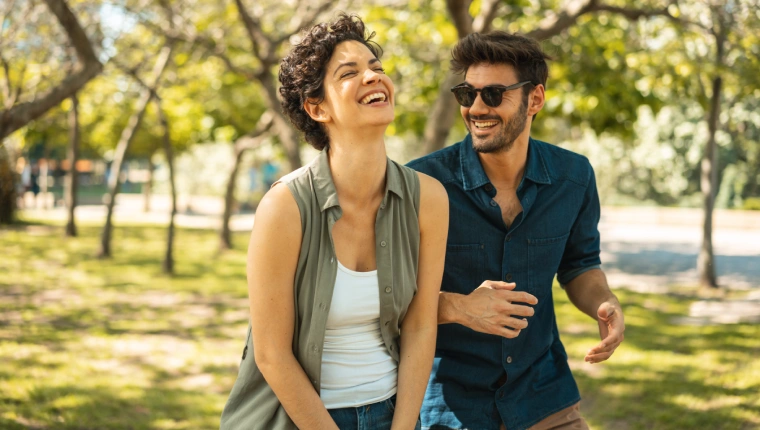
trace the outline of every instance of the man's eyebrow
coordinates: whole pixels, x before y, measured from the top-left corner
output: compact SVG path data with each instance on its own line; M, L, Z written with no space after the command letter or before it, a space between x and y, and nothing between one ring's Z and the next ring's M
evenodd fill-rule
M335 70L333 74L334 77L337 74L338 70L345 66L348 67L356 67L358 63L354 62L348 62L344 63L341 63ZM380 60L376 58L375 58L368 60L368 64L370 65L381 62L380 61Z

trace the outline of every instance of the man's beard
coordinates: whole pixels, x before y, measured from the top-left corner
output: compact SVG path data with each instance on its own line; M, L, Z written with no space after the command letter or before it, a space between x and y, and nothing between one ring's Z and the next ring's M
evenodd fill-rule
M473 135L472 139L473 143L473 148L476 152L483 153L492 153L507 152L511 150L517 137L524 131L527 121L527 101L523 100L517 113L510 118L506 123L502 123L501 129L491 140L479 139ZM470 126L471 120L475 119L480 120L502 120L498 117L477 117L469 116L465 125L471 133Z

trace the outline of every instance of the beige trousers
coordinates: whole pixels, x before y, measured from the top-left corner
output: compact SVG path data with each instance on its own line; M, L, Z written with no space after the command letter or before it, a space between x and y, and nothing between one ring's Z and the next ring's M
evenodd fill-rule
M538 423L528 429L529 430L589 430L589 427L581 415L580 410L580 404L577 403L567 408L559 411L547 417ZM505 430L505 427L502 423L501 430Z

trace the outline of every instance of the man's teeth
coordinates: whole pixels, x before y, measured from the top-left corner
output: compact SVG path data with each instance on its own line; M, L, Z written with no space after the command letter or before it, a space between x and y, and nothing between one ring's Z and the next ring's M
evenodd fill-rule
M374 93L369 95L368 95L361 100L360 103L363 104L368 104L374 100L380 100L381 102L386 100L386 98L385 94L381 93Z
M475 126L478 128L488 128L497 124L497 122L495 121L488 121L484 122L474 122Z

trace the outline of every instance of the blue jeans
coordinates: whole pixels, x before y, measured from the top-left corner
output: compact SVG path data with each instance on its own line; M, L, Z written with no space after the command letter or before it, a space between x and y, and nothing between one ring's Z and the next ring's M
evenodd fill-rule
M386 430L391 428L395 406L396 396L394 395L389 399L369 405L336 409L329 409L328 411L340 430ZM421 426L419 419L415 426L415 430L420 430Z

